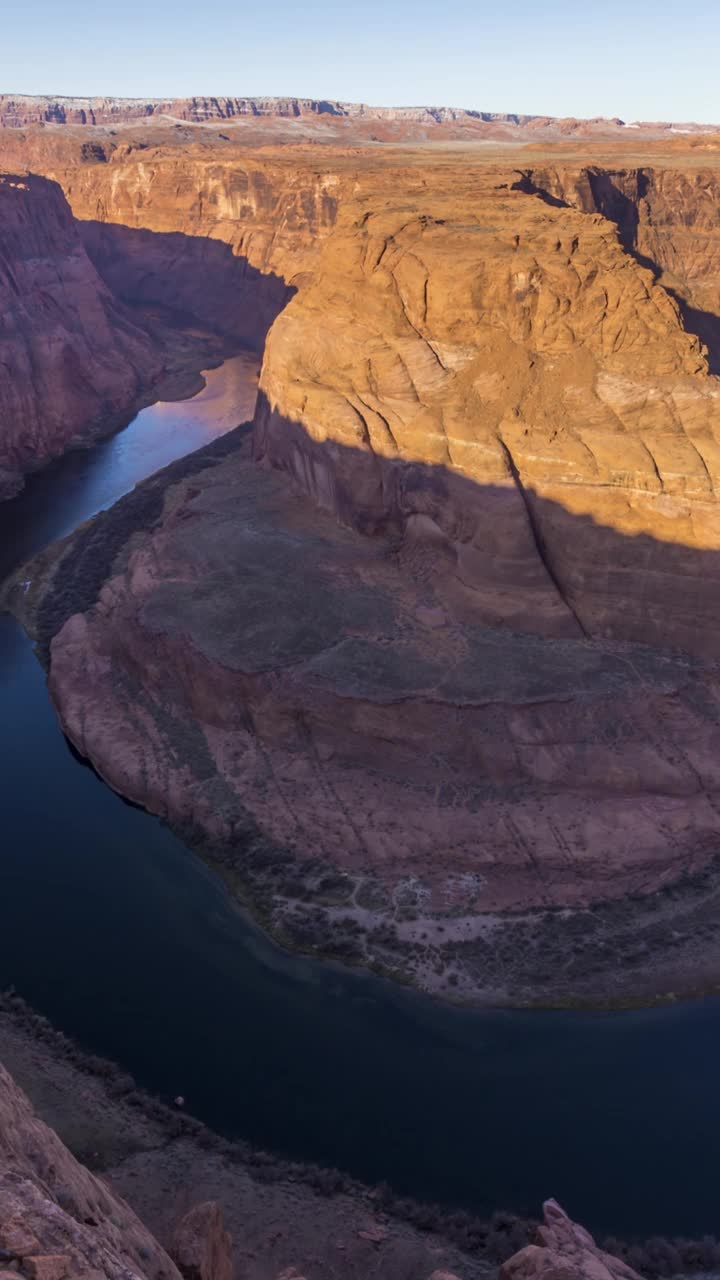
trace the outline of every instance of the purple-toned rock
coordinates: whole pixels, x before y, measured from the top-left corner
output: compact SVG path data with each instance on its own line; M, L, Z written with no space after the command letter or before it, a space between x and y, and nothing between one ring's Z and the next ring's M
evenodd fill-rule
M222 1210L217 1202L205 1202L195 1206L185 1215L176 1228L170 1247L170 1253L182 1275L188 1280L232 1280L232 1243L230 1235L224 1229Z
M501 1280L640 1280L637 1273L624 1262L600 1249L587 1231L572 1221L558 1203L551 1199L544 1203L544 1224L538 1228L537 1243L526 1246L503 1264L500 1273Z

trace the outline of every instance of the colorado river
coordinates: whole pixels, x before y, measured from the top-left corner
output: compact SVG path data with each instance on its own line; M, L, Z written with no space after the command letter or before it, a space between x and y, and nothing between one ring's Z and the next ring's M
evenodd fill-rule
M167 1097L184 1094L189 1110L228 1136L241 1136L276 1152L336 1166L364 1180L389 1182L400 1192L489 1212L499 1206L537 1215L542 1198L554 1194L578 1220L601 1232L701 1234L720 1231L715 1173L720 1146L720 1091L717 1086L720 1005L713 1000L625 1014L482 1012L447 1007L373 978L284 954L243 918L216 877L157 820L124 803L72 754L57 724L32 647L12 618L0 616L0 773L3 795L0 870L0 988L10 985L87 1049L120 1062L142 1085ZM24 493L0 508L0 578L38 549L112 502L152 471L202 445L248 416L237 408L253 391L248 359L240 358L209 374L207 389L192 401L148 407L123 433L85 453L73 454L30 480Z

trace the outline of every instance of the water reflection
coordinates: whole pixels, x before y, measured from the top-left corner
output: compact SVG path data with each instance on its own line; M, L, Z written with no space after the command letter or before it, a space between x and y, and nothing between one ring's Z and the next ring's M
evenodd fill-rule
M258 356L247 352L225 362L220 368L205 372L206 386L197 396L183 402L159 402L142 411L127 428L91 449L72 453L28 479L25 490L14 500L0 504L0 581L19 564L52 541L66 535L98 511L110 505L140 481L177 458L195 450L252 416L257 388Z

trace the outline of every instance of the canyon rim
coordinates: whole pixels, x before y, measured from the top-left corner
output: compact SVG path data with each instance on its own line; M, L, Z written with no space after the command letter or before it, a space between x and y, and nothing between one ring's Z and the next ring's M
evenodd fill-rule
M365 969L434 997L470 1006L641 1006L720 992L720 378L720 127L423 107L384 108L315 97L57 97L0 94L0 499L7 506L66 455L113 439L145 407L214 392L210 371L237 357L242 371L216 437L85 513L63 537L3 548L2 604L32 637L60 725L73 749L123 798L159 817L222 879L230 897L286 950ZM138 1148L89 1173L24 1098L40 1078L7 999L0 1027L25 1079L0 1073L0 1279L69 1280L73 1275L324 1280L340 1273L313 1253L312 1231L340 1231L349 1274L471 1280L480 1275L637 1279L637 1273L548 1201L539 1233L508 1217L502 1257L381 1209L369 1188L334 1188L332 1224L297 1169L265 1195L229 1166L244 1162L200 1133L179 1098L160 1115L130 1082L115 1085ZM81 1087L117 1142L120 1120L96 1083L53 1066L52 1096ZM238 1196L258 1221L256 1247L225 1225ZM175 1142L187 1169L203 1165L203 1195L160 1154ZM289 1254L272 1224L289 1212L303 1248Z
M64 252L85 303L102 308L117 387L102 386L103 365L84 338L94 411L132 407L168 374L199 367L199 352L255 349L261 368L254 420L216 451L150 482L19 579L35 583L30 599L10 592L42 643L51 694L68 737L118 791L174 824L284 943L370 965L440 994L492 1003L651 1000L671 992L715 989L718 953L716 922L717 758L718 400L715 135L637 129L628 144L620 124L561 122L464 120L495 139L457 148L456 118L265 100L250 118L239 107L187 104L138 123L135 104L107 103L79 124L29 124L6 102L0 147L10 208L54 216L44 253ZM24 306L17 336L52 353L25 391L42 431L26 416L23 439L6 443L9 476L67 447L46 409L77 386L69 340ZM408 132L407 141L367 142L367 116ZM87 431L87 401L62 408L63 430ZM20 382L6 363L7 398ZM73 302L63 298L51 314L69 316ZM8 234L7 280L17 271Z

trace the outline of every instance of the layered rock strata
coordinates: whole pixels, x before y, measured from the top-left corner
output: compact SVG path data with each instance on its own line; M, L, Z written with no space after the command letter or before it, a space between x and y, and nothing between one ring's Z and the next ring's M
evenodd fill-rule
M32 1280L100 1280L130 1280L180 1280L180 1272L126 1204L73 1158L53 1131L35 1117L29 1103L4 1068L0 1069L0 1275L17 1277L18 1273Z
M442 132L443 127L462 126L467 134L483 137L537 136L553 138L594 135L621 136L626 130L625 122L617 117L581 119L476 110L442 106L377 106L326 99L263 96L257 97L218 96L175 99L94 97L54 97L50 95L5 95L0 95L0 128L16 128L31 125L114 125L166 118L200 124L210 122L268 118L301 120L306 118L348 122L369 121L387 122L408 126L418 125ZM703 134L711 131L712 126L690 123L681 125L667 121L631 125L645 137L678 132Z
M130 556L121 553L93 608L69 617L51 644L50 689L69 737L119 791L179 825L288 942L402 970L424 986L492 1000L614 989L656 984L641 924L616 918L623 966L602 937L594 939L598 900L652 891L711 866L720 823L717 808L718 685L713 673L687 657L554 632L534 636L477 622L442 547L344 531L273 471L257 471L246 446L169 487L161 521ZM49 596L67 617L111 531L98 525L69 549ZM552 928L563 959L550 975L532 912L550 907L567 913ZM575 954L572 918L596 904L584 920L585 952ZM681 937L677 905L666 904L665 932ZM700 928L690 932L706 963L713 955ZM108 519L131 531L120 504ZM527 913L501 924L506 910Z
M295 297L272 328L264 361L255 455L288 470L318 503L362 530L384 528L443 550L477 620L509 623L519 629L677 644L714 656L716 649L715 595L706 586L717 574L718 388L697 338L684 330L676 303L622 247L611 223L532 200L489 179L468 204L425 196L419 211L388 207L377 213L371 200L350 207L324 249L313 282Z
M148 335L136 325L99 277L84 248L63 193L55 183L34 175L17 177L0 174L0 496L17 489L23 473L59 454L70 445L82 443L120 423L142 390L162 373L162 364Z
M57 571L50 686L70 737L117 789L184 826L287 940L408 971L423 986L493 999L658 992L680 985L712 982L718 961L711 894L697 877L712 875L720 816L717 772L718 384L677 300L657 279L677 226L668 215L652 266L626 207L597 178L562 178L509 165L366 161L339 153L320 167L304 153L218 159L212 148L115 150L105 164L58 164L57 172L100 268L134 294L197 314L211 309L202 274L217 283L217 325L231 331L274 320L267 341L250 459L247 441L168 488L165 512L142 546L116 559L108 580L78 594L81 542ZM544 962L542 910L556 911L561 964ZM630 894L643 894L643 924L600 912ZM600 934L577 949L571 912L584 912L584 934ZM669 886L692 879L681 905Z
M686 325L708 344L712 372L720 371L720 239L718 235L717 210L720 191L716 169L694 166L683 169L663 168L650 164L642 166L529 169L520 180L544 199L560 201L586 212L599 212L617 225L623 246L639 261L650 268L679 303Z

